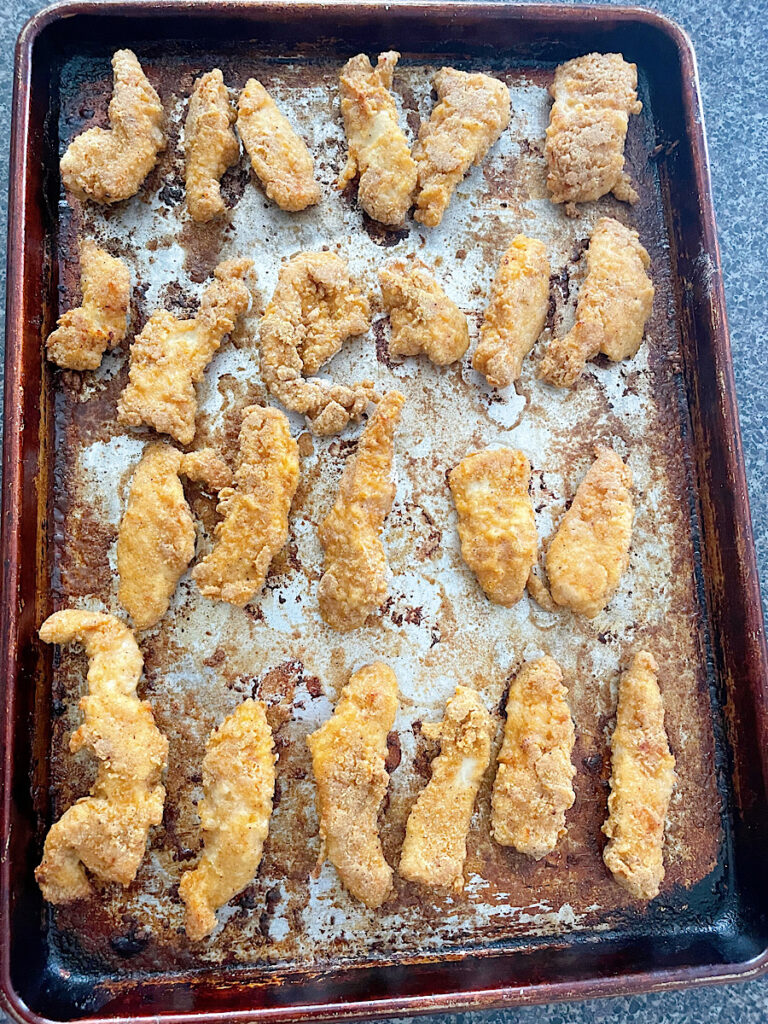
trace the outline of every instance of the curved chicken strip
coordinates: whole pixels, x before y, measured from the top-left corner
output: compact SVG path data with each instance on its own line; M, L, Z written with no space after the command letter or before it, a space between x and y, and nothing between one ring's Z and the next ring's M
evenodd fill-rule
M341 107L349 148L347 161L338 181L338 187L342 188L359 173L358 200L364 211L373 219L393 228L401 226L410 207L417 179L417 171L406 137L398 123L397 109L391 91L394 68L400 56L396 51L379 54L377 65L373 70L367 55L360 54L350 59L344 66L340 74Z
M573 805L575 798L572 781L576 771L570 760L575 740L575 730L567 702L567 690L562 684L562 670L550 656L524 664L511 686L506 707L506 722L503 743L498 755L498 767L492 794L492 835L500 845L514 847L520 852L538 860L551 852L566 831L565 813Z
M631 667L621 676L616 725L611 742L612 760L611 792L608 801L609 816L602 830L610 838L603 855L604 861L618 883L638 899L649 900L657 895L664 877L663 848L665 821L675 780L675 759L670 751L664 724L664 710L657 679L658 667L653 656L647 652L640 652L634 656Z
M193 220L206 223L226 210L220 188L220 180L225 171L238 160L239 144L232 126L236 118L221 71L217 68L201 76L196 82L190 98L184 133L185 169L187 207Z
M262 702L248 698L212 732L208 740L202 766L204 796L199 806L204 849L197 866L181 875L179 893L186 906L186 932L193 942L211 934L216 925L216 911L246 887L256 875L268 832L275 786L275 754L272 734Z
M147 424L162 433L168 433L183 445L194 440L197 399L194 385L201 380L207 367L225 336L232 331L239 317L251 307L250 284L252 261L241 259L223 262L214 270L215 280L203 293L198 314L194 319L180 320L165 310L154 312L131 346L129 380L118 402L118 419L121 424L136 426Z
M470 74L445 66L435 76L433 83L439 100L428 121L422 123L413 152L418 171L418 189L414 219L432 228L440 223L454 191L473 163L479 165L510 122L510 99L508 87L499 80L480 73Z
M320 825L321 848L318 867L327 857L336 868L343 884L351 894L371 908L378 908L391 893L393 872L384 857L378 830L378 814L390 780L385 766L388 734L394 725L398 704L397 680L391 669L382 663L373 663L354 673L342 691L332 717L308 738L317 790L317 809Z
M479 787L490 760L490 747L493 730L492 719L477 693L469 687L457 686L455 694L447 701L443 723L422 725L422 731L427 738L441 741L440 754L431 762L431 779L412 807L407 823L398 874L408 880L430 886L448 886L460 892L464 885L463 869L467 851L466 843Z
M129 49L115 51L112 60L114 89L108 112L110 128L92 127L72 141L61 160L60 168L64 187L81 200L90 199L103 204L111 204L133 196L156 163L158 154L167 145L163 130L164 112L159 97L148 81L135 54Z
M382 604L387 594L387 560L380 538L384 522L391 508L396 488L391 480L394 446L394 435L405 399L401 392L391 391L384 395L361 436L355 453L346 464L334 506L319 528L319 537L325 553L324 572L319 585L318 598L322 618L336 630L347 631L362 626L366 618Z
M45 841L43 858L34 875L46 900L53 903L63 903L88 896L92 892L85 868L101 880L127 885L134 879L144 855L149 828L162 822L165 791L160 779L167 765L168 742L156 727L149 703L138 700L136 692L144 661L131 631L112 615L67 609L50 616L39 629L43 642L65 644L76 640L83 644L89 660L88 693L80 702L85 722L71 735L70 750L90 749L99 760L98 772L90 796L79 799L52 826Z
M437 365L447 365L461 359L470 344L467 318L436 282L429 268L419 260L406 261L401 259L391 261L378 272L385 306L389 313L392 335L389 348L390 355L397 357L424 354Z

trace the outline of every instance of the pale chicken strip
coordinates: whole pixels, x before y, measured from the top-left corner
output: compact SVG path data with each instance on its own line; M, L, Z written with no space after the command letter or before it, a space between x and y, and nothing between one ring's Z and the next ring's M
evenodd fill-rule
M385 307L389 313L392 336L389 347L390 355L395 357L424 354L437 365L447 365L461 359L469 345L469 331L466 317L435 280L430 268L417 259L391 261L378 272Z
M239 143L232 127L236 118L221 71L217 68L203 75L196 81L190 98L184 133L186 196L189 214L196 222L206 222L223 213L226 208L221 194L220 181L225 171L238 160Z

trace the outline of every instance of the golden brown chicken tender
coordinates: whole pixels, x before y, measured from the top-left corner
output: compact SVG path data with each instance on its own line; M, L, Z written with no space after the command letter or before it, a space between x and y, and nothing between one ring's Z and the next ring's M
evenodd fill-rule
M220 181L225 171L238 160L239 144L232 126L236 118L221 71L217 68L203 75L196 81L189 103L184 133L185 171L187 207L192 220L206 222L223 213L226 207L220 191Z
M391 261L378 272L385 307L389 313L392 334L389 347L390 355L397 357L424 354L437 365L447 365L461 359L469 345L469 331L466 317L435 280L429 267L417 259L408 261L401 259Z
M99 760L97 776L89 795L77 801L52 825L45 842L43 858L34 875L46 900L52 903L65 903L88 896L92 892L86 869L99 879L127 886L134 879L144 855L150 827L161 824L165 794L161 779L167 764L168 742L156 727L149 703L138 700L136 692L144 661L131 631L112 615L68 609L51 615L39 629L43 642L65 644L76 640L83 644L89 661L88 694L79 701L85 721L70 737L71 752L89 748Z
M657 679L658 667L653 656L646 651L634 655L630 668L621 676L616 725L611 742L612 760L611 792L608 801L609 816L602 829L609 839L602 856L615 880L638 899L649 900L657 895L664 877L663 848L665 821L675 780L675 759L670 751L664 724L664 710Z
M103 204L111 204L133 196L156 163L158 154L167 145L163 130L164 112L159 97L148 81L135 54L130 50L117 50L112 59L114 89L108 112L110 128L93 127L85 131L71 142L59 164L64 187L81 200L90 199Z
M378 830L378 814L390 780L385 766L388 734L393 727L398 706L397 679L389 666L375 662L356 671L343 689L332 716L308 738L317 790L317 805L321 845L318 867L327 857L335 867L343 884L351 894L371 908L377 908L386 900L392 888L392 870L384 858Z

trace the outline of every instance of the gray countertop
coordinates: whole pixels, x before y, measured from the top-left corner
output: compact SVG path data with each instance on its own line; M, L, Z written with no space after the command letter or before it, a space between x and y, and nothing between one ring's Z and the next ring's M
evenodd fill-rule
M712 169L713 186L724 267L725 284L753 520L763 594L768 594L768 385L768 291L765 287L767 258L765 215L768 189L768 4L765 0L662 0L645 4L677 20L691 36L698 58ZM515 1021L548 1024L621 1021L631 1024L704 1024L717 1021L721 1024L761 1024L768 1019L768 978L740 985L596 1001L586 1004L560 1004L516 1010L443 1016L440 1021L468 1024L500 1024ZM20 28L28 17L46 5L35 0L11 0L0 25L3 58L0 64L0 118L4 139L0 155L2 178L6 182L14 44ZM5 238L5 203L0 214L0 238ZM4 288L4 264L1 260L0 282Z

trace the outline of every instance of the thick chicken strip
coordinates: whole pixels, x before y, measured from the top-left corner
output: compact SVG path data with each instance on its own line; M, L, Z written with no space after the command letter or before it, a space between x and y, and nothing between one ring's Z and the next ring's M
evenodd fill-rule
M396 487L391 479L395 433L405 399L401 392L391 391L384 395L359 440L356 451L346 464L334 506L319 528L319 537L325 553L324 572L319 584L318 597L321 615L327 624L338 630L347 631L362 626L368 615L377 609L386 598L388 566L380 535L394 499Z
M57 329L50 334L46 343L47 357L61 367L76 370L91 370L99 367L105 350L112 348L124 339L127 329L131 293L129 268L121 259L112 256L89 239L80 243L80 260L82 301L81 305L66 312L57 320Z
M520 377L523 360L533 347L545 325L549 303L549 282L550 268L544 243L520 234L514 238L502 259L492 287L490 300L480 332L480 339L472 361L473 368L482 373L493 387L504 388Z
M565 813L573 805L575 797L572 782L575 771L571 761L575 732L559 665L549 656L522 666L510 688L506 709L506 722L503 743L498 755L498 766L492 793L492 835L500 845L514 847L522 853L539 860L552 851L566 830Z
M197 941L210 934L216 926L216 911L246 887L256 875L268 832L275 786L275 754L272 734L262 702L248 698L212 732L208 740L202 766L204 796L198 806L204 845L202 856L194 869L183 874L179 886L179 893L186 906L186 930L190 940Z
M223 213L226 207L220 191L220 180L225 171L238 160L239 144L233 126L236 116L224 84L221 70L217 68L201 76L196 82L190 98L184 133L185 168L187 207L193 220L204 223Z
M51 828L45 841L43 859L34 873L45 899L53 903L63 903L89 896L92 890L86 869L99 879L127 886L135 877L144 855L150 827L161 824L165 794L160 778L167 765L168 742L156 727L149 703L138 700L136 692L144 661L131 631L112 615L67 609L50 616L39 629L43 642L65 644L76 640L83 644L89 661L88 694L79 701L85 721L70 737L71 752L89 748L99 760L97 776L89 796L76 801Z
M159 97L148 81L135 54L130 50L117 50L112 59L114 89L108 112L110 128L92 127L72 141L61 160L60 167L63 185L80 200L90 199L103 204L111 204L133 196L156 163L158 154L167 145L163 130L164 112Z
M245 408L239 438L239 451L234 488L225 488L220 493L217 511L223 517L215 529L214 549L193 569L193 576L204 596L244 607L261 590L273 557L281 550L287 540L289 510L299 481L299 455L297 442L291 437L288 419L277 408L253 406Z
M250 282L252 261L242 259L223 262L216 267L214 281L203 293L197 317L181 321L165 310L155 311L131 346L130 355L129 381L118 402L118 419L121 424L136 426L146 424L172 436L181 444L190 444L194 438L197 401L195 387L226 335L232 331L239 317L249 309L251 302Z
M391 669L382 663L374 663L356 671L342 691L332 717L308 738L317 790L317 805L321 845L318 867L327 857L336 868L343 884L351 894L371 908L378 908L391 892L393 872L384 857L378 831L378 814L390 780L385 765L388 732L393 728L398 705L398 682Z
M411 205L417 178L417 170L406 138L398 123L397 109L391 91L394 68L400 56L396 51L379 54L377 65L373 70L367 55L360 54L350 59L340 73L341 108L348 142L348 158L337 185L342 188L359 173L358 202L372 219L391 227L401 226Z
M652 310L654 287L647 273L650 262L648 254L640 242L637 232L628 228L611 218L601 218L593 231L587 252L587 275L578 297L575 324L567 334L560 338L553 337L541 361L538 375L549 383L561 387L569 387L576 383L588 360L601 353L616 361L635 356L642 342L645 324Z
M314 177L314 161L306 143L294 130L286 117L260 82L253 78L246 83L238 102L237 127L251 161L254 172L260 180L268 197L284 210L294 212L318 203L321 197L321 191Z
M418 171L418 190L414 219L432 228L440 223L454 191L473 163L479 165L510 122L510 99L508 87L499 80L480 73L471 74L444 66L435 76L433 83L439 100L428 121L422 123L413 153Z
M440 753L432 762L430 780L412 808L407 823L398 874L408 880L430 886L446 886L460 892L464 885L463 869L467 851L466 843L479 787L490 760L490 748L493 726L491 717L475 690L458 685L454 694L447 702L443 721L438 724L424 724L421 730L428 739L440 740Z
M424 354L437 365L447 365L461 359L470 344L467 318L436 282L430 269L418 259L408 261L401 259L391 261L378 272L385 307L389 313L392 334L389 347L390 355L397 357Z
M657 679L658 668L654 658L648 651L635 654L629 669L621 676L616 725L611 742L612 760L611 792L608 801L609 817L602 829L609 839L604 851L604 861L618 883L638 899L649 900L657 895L664 877L663 848L665 822L672 790L675 783L675 759L670 751L664 724L664 710Z

